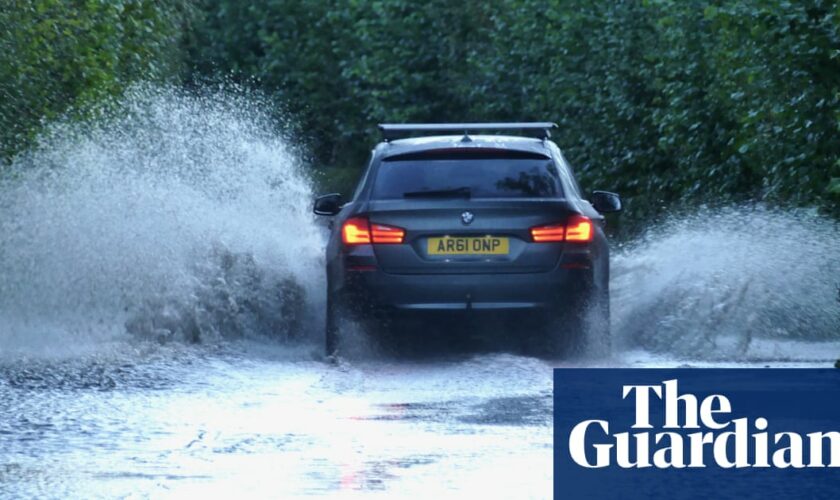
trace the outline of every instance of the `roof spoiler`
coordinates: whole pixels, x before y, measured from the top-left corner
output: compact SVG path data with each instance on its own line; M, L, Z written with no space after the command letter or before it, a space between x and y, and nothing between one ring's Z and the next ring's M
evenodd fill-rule
M462 133L467 137L471 131L517 130L531 133L539 138L546 139L550 137L550 130L558 126L552 122L511 122L507 123L428 123L406 124L379 124L378 126L385 141L409 136L415 133L423 133L420 135L433 135L438 132L445 132Z

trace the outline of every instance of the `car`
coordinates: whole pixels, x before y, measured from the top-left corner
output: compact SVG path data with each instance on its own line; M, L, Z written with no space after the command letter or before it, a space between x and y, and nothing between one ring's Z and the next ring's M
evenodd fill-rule
M580 349L593 335L609 338L609 246L604 231L604 213L621 211L621 200L616 193L595 190L586 198L559 147L549 138L554 122L515 123L379 124L384 139L374 149L353 196L346 201L337 193L320 196L314 202L314 214L333 218L326 253L327 285L325 347L328 357L336 354L345 340L341 318L349 317L377 328L405 316L457 313L462 315L511 314L540 319L510 334L524 336L548 354L567 349ZM498 135L517 131L519 135Z

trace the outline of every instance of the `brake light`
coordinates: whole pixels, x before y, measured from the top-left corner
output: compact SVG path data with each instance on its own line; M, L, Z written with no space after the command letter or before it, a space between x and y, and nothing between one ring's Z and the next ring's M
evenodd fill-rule
M534 242L588 242L592 241L593 235L593 228L591 220L585 216L577 215L571 215L565 224L558 224L542 226L531 228L531 234Z
M585 216L577 215L573 215L568 219L566 229L566 241L579 242L588 242L592 241L593 233L593 228L591 220Z
M362 217L355 217L345 221L342 227L342 241L347 245L355 245L375 243L376 244L400 244L404 242L405 231L401 228L380 224L370 224L366 218Z
M355 218L351 218L344 222L342 229L342 240L347 245L352 245L367 244L371 243L371 239L368 221L364 218L359 217Z
M391 226L379 224L372 224L371 231L372 239L373 243L380 244L401 244L403 241L405 233L403 229Z
M534 227L531 230L532 237L534 242L560 242L564 241L565 231L565 225L551 225L547 226Z

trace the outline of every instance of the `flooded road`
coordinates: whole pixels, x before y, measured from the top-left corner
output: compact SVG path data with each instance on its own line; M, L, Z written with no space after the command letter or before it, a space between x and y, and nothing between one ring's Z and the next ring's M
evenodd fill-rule
M786 350L799 349L802 361L690 364L635 350L609 359L546 361L505 353L428 354L415 359L342 361L331 365L315 359L316 346L281 347L271 343L235 342L212 347L137 343L115 346L111 352L81 359L6 361L0 368L0 495L16 497L146 497L229 496L292 497L313 495L331 497L461 497L467 494L495 498L547 498L551 497L552 435L552 367L557 366L831 366L830 360L818 358L820 352L840 350L840 344L790 345Z
M409 363L377 362L331 366L320 362L277 359L272 353L206 353L178 351L141 365L116 367L70 364L51 368L47 373L6 367L7 384L2 389L4 423L0 429L5 492L18 496L118 496L137 494L142 496L244 494L278 497L307 494L380 493L389 497L477 491L544 497L549 496L551 427L550 370L540 362L503 355L467 359ZM69 376L75 381L50 385ZM495 485L487 480L493 476L501 480Z
M288 140L278 138L257 98L226 95L188 96L165 89L138 88L114 114L85 125L57 123L49 128L37 147L16 159L0 188L0 497L149 497L224 496L428 497L549 498L552 491L552 368L560 366L626 367L831 366L840 355L840 231L836 223L807 210L777 211L758 206L707 209L653 223L648 235L612 249L612 352L550 361L523 356L505 342L459 341L460 332L446 331L394 357L363 346L333 363L323 361L323 231L311 216L312 184ZM516 330L500 332L502 340L516 337Z

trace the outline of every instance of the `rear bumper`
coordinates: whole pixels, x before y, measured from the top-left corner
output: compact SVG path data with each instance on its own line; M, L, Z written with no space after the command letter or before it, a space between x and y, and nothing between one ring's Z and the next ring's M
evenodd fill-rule
M571 303L592 285L592 269L568 269L558 266L551 271L542 273L470 274L390 274L377 269L369 269L361 271L346 271L343 286L336 290L351 304L389 310L422 312L470 310L481 311L521 311L545 309Z

